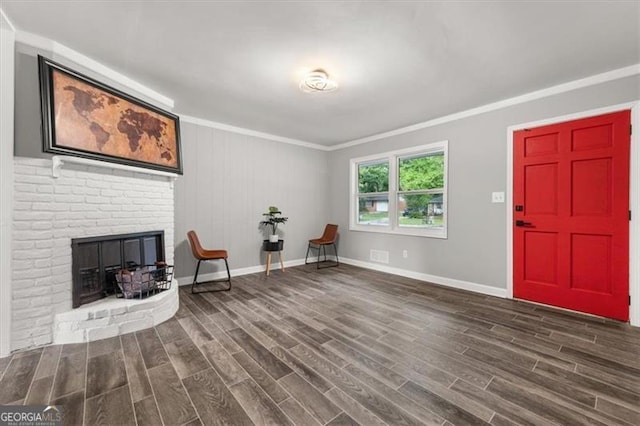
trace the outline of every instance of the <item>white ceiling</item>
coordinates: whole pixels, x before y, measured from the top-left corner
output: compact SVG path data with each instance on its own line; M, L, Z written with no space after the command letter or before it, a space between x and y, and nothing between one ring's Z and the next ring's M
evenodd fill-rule
M640 2L363 2L231 2L71 1L2 1L2 8L17 29L44 36L80 52L175 100L175 112L327 146L372 135L640 62ZM303 94L297 87L303 71L323 66L341 85L335 93Z

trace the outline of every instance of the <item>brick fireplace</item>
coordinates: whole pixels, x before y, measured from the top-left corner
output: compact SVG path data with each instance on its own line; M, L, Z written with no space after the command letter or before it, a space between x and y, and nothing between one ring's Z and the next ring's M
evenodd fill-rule
M152 326L171 317L177 309L177 287L145 302L108 298L94 301L72 310L72 240L107 235L148 232L160 230L164 233L164 256L167 263L173 264L174 196L172 181L166 177L132 171L87 165L69 164L64 166L57 178L52 175L52 159L14 157L14 184L12 294L12 350L51 343L63 343L92 340Z

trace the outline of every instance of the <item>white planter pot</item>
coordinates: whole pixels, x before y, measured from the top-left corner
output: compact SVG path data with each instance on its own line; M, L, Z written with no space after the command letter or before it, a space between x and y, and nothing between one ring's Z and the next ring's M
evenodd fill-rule
M276 233L276 235L270 235L269 237L269 241L272 243L277 243L279 241L279 237Z

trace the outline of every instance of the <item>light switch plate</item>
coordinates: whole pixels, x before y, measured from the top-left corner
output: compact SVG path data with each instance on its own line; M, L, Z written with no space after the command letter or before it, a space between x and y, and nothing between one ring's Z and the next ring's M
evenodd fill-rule
M492 203L504 203L505 201L505 193L503 192L492 192Z

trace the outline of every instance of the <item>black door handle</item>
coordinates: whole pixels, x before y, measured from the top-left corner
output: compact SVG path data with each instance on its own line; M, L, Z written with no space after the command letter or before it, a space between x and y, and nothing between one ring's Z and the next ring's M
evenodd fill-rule
M526 222L522 220L516 220L515 224L519 227L528 227L534 225L530 222Z

